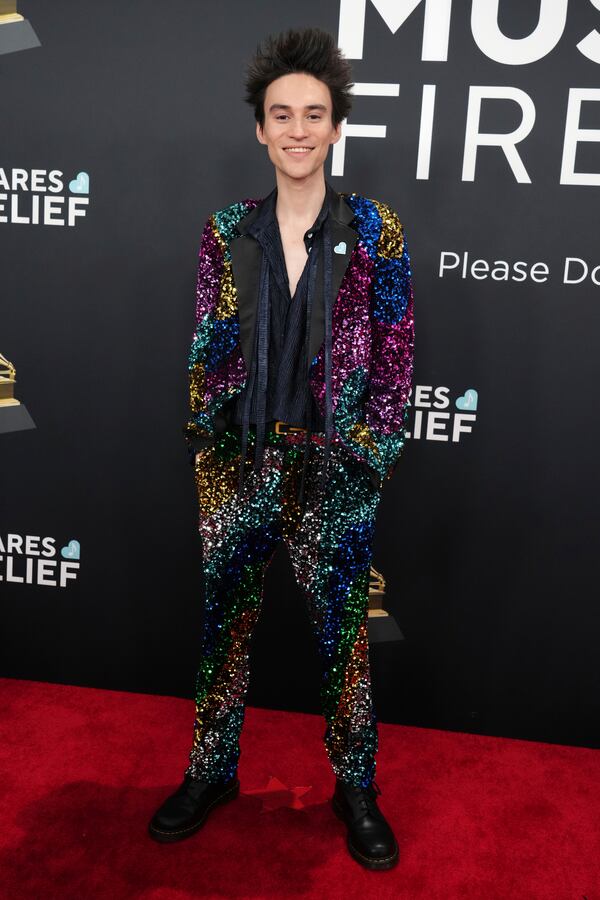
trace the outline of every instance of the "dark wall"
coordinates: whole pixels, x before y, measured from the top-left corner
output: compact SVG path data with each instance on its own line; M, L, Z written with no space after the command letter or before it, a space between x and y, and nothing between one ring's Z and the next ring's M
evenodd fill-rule
M356 191L391 204L403 219L412 254L416 339L411 436L392 482L386 483L377 525L374 565L387 579L386 607L402 627L404 642L372 645L371 654L376 705L380 720L577 744L598 744L597 445L599 286L598 202L600 155L598 138L577 144L575 170L587 176L560 178L565 133L600 128L599 66L576 46L600 24L600 13L591 5L570 3L563 29L560 1L543 18L539 59L516 64L517 44L509 43L505 62L476 44L465 4L453 3L446 60L421 59L426 6L421 2L394 34L372 4L365 6L363 57L353 59L356 82L400 84L398 96L357 96L348 125L386 125L385 137L348 136L339 175L328 162L325 175L339 190ZM0 56L0 171L0 268L0 351L17 366L17 394L37 427L0 433L1 675L192 697L200 646L202 591L193 476L180 431L187 417L187 354L194 323L195 264L202 226L209 213L243 197L263 197L274 185L274 169L254 136L253 111L241 101L244 63L265 33L314 23L339 34L340 5L309 0L302 5L262 2L89 2L23 0L19 7L36 31L42 47ZM267 573L263 612L253 642L251 704L318 711L318 660L289 562L280 549ZM529 131L508 155L497 145L476 148L474 178L463 177L469 96L477 89L509 95L483 100L479 125L482 132L508 133L519 127L529 97L535 113ZM18 222L31 217L32 191L11 188L14 169L62 172L63 189L53 191L47 174L37 175L41 209L55 197L73 198L80 215L72 226ZM540 5L502 0L497 24L507 38L525 38L537 27ZM461 264L477 260L538 263L536 279L478 278ZM429 132L420 126L424 85L436 85L429 170L417 170ZM343 1L340 45L360 32L361 3ZM589 275L577 283L563 283L565 257L584 259ZM570 90L591 89L571 127L567 125ZM80 544L80 560L60 556L71 540ZM65 203L54 200L49 217L59 219ZM439 268L453 253L461 259L454 269ZM71 578L53 587L60 565ZM439 10L429 38L441 35ZM574 280L585 268L575 262L569 271ZM474 13L495 4L473 2ZM0 427L12 413L0 407Z

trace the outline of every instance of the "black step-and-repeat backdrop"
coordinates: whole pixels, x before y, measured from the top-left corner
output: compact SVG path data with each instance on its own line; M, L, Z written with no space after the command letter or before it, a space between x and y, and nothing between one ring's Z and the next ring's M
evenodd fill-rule
M187 356L194 323L196 259L202 227L209 213L243 197L262 197L275 186L272 166L255 136L252 109L242 102L244 65L261 37L292 26L318 25L331 31L354 64L356 103L325 171L333 186L385 201L399 211L411 249L415 298L416 358L409 438L395 476L385 487L377 525L374 566L386 579L385 607L397 620L405 639L370 647L379 720L576 744L599 744L598 425L600 294L600 3L596 0L473 0L469 4L448 0L308 0L300 6L275 0L206 2L24 0L0 17L0 314L0 593L1 675L191 697L200 651L202 592L194 481L180 430L187 418ZM286 553L280 548L266 576L263 612L254 635L250 704L319 712L318 658Z

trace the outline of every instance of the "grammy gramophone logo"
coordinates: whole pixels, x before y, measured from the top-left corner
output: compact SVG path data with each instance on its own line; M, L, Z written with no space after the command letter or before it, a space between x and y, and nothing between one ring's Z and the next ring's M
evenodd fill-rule
M16 370L14 365L0 353L0 407L7 406L14 406L19 405L19 401L14 396L14 390L16 382Z
M383 607L383 600L385 593L385 580L382 574L377 571L372 565L370 568L369 591L369 616L374 617L385 616L389 615Z
M404 640L404 636L394 616L384 608L384 603L386 583L383 575L371 565L369 579L369 596L368 625L369 643L380 642L394 642Z
M28 20L18 13L16 0L0 0L0 54L10 53L41 46L40 42L34 30Z

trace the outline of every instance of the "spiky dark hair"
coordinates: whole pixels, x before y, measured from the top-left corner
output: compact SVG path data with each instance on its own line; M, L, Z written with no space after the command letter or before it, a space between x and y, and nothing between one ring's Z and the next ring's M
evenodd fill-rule
M264 128L264 99L268 85L279 77L296 72L310 74L328 86L332 100L332 118L334 126L347 117L352 105L352 73L350 64L339 49L332 34L318 28L291 29L277 35L270 35L258 46L255 54L247 68L245 83L246 95L243 100L254 107L256 121Z

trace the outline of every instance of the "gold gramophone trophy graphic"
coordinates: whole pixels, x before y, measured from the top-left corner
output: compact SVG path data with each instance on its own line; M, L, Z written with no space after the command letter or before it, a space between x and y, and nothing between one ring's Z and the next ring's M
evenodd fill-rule
M33 28L27 19L18 13L16 0L0 0L0 55L41 46L40 42Z
M16 381L16 370L13 364L3 356L0 351L0 406L10 406L19 405L19 401L14 396L14 388Z
M404 640L404 637L394 617L385 610L383 605L385 594L385 578L371 565L369 583L369 604L368 621L369 643Z
M35 428L35 425L25 406L15 396L16 368L0 351L0 433L24 430Z

